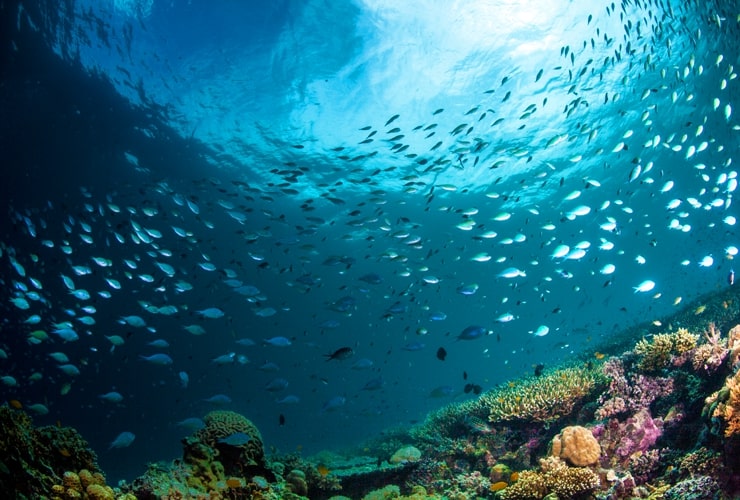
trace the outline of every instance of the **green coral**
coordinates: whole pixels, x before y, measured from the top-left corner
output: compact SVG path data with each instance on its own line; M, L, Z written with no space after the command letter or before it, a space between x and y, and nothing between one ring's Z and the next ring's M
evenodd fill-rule
M245 467L252 466L264 466L264 451L261 435L257 427L248 419L242 415L232 411L219 410L209 412L204 418L205 426L194 434L190 442L201 443L220 452L221 461L229 474L241 475ZM235 446L226 444L220 441L236 433L242 433L250 437L249 441L243 445Z
M488 423L509 422L538 422L551 423L571 413L576 405L595 392L605 383L605 377L592 363L586 365L566 367L544 373L540 376L521 379L482 394L479 398L461 403L449 404L428 415L424 423L411 430L410 434L413 439L435 444L447 440L467 437L471 431L487 432Z
M22 411L12 409L7 406L0 406L0 491L14 491L17 499L32 498L39 498L51 490L54 485L61 482L65 472L86 469L94 473L100 472L97 463L97 457L77 431L71 428L52 426L34 428L30 417Z
M553 422L571 413L576 405L593 392L603 381L603 377L592 365L561 368L544 374L539 377L528 378L488 392L480 398L489 411L489 422L523 421L528 422Z
M680 328L676 331L671 333L661 333L653 335L652 340L642 339L635 346L634 351L640 358L638 362L638 368L645 371L656 371L665 368L670 365L674 357L680 356L696 348L699 336L692 334L685 328Z

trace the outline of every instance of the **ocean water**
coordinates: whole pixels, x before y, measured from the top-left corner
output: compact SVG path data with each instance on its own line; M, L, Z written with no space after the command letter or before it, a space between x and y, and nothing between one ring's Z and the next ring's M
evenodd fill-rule
M428 412L544 366L586 359L624 340L620 333L647 320L658 320L704 293L732 285L736 252L738 122L738 11L734 2L549 2L544 6L522 1L454 2L229 2L106 1L6 3L3 9L2 147L4 220L0 234L2 295L0 397L29 407L37 423L75 426L96 450L110 483L142 474L147 462L175 458L189 429L177 423L221 407L243 413L260 428L267 449L309 452L350 446L390 429L422 421ZM109 447L123 431L136 435L127 447ZM166 353L167 365L141 358ZM112 391L122 395L118 402L99 397ZM215 308L216 318L197 313Z

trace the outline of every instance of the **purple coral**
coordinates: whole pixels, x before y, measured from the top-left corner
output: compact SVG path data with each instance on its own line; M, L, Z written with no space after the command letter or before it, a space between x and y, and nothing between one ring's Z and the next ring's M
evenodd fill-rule
M629 411L633 412L648 408L655 399L669 395L673 392L673 379L666 377L653 377L640 374L626 374L622 360L618 358L612 358L603 365L603 372L610 380L608 389L601 397L599 401L601 405L595 414L598 419L605 419Z
M643 409L628 419L624 423L619 425L619 434L621 434L620 445L616 450L616 453L621 459L628 458L633 454L637 452L647 452L655 443L662 434L662 430L663 424L661 418L653 419L648 409Z

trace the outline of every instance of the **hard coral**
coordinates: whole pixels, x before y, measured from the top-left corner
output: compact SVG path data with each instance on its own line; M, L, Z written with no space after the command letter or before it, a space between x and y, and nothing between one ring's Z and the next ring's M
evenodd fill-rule
M728 376L725 382L725 386L719 391L715 393L707 399L707 403L713 410L711 414L712 418L720 419L724 429L724 436L728 438L736 435L740 435L740 370L733 375Z
M61 486L64 471L86 469L98 472L96 455L78 433L73 429L53 426L34 428L30 417L22 411L14 410L7 406L0 406L0 453L5 474L0 474L0 491L13 491L17 498L37 498L51 491L55 484Z
M674 382L672 378L666 377L655 377L637 373L626 373L623 361L618 358L610 358L603 366L603 373L609 380L609 386L599 399L600 406L595 413L596 419L603 419L615 416L621 413L634 412L650 406L654 400L671 394L674 389Z
M229 464L227 458L233 461L238 461L241 467L252 466L264 466L264 450L260 432L252 422L240 414L232 411L219 410L210 412L204 417L205 427L197 431L193 436L197 442L204 444L212 449L216 449L221 453L225 468L229 470ZM221 441L237 433L242 433L249 437L248 442L238 446L230 445Z
M589 429L581 426L568 426L563 429L560 434L553 438L552 447L552 455L563 459L573 465L581 467L591 465L598 463L601 452L601 448L598 442Z
M489 407L489 422L510 421L543 422L553 422L573 412L574 407L590 394L601 381L600 375L594 369L584 366L560 369L489 392L481 396L481 402Z
M709 375L714 374L722 364L729 351L727 347L728 339L722 337L720 332L713 323L709 323L707 331L704 332L704 342L697 346L693 351L691 355L691 360L694 370L699 371L703 371ZM740 333L740 329L736 330L738 327L735 329L731 330L731 334L735 332Z
M676 332L655 334L650 341L643 339L638 342L635 346L634 351L640 358L638 362L638 366L641 370L650 371L656 371L667 367L673 362L676 364L681 364L686 360L686 356L690 351L696 347L699 336L692 334L685 328L679 328Z
M600 481L598 475L588 468L584 467L569 467L563 461L556 457L549 457L541 460L541 465L544 475L546 484L551 493L557 494L559 498L574 498L594 490L600 486Z
M537 471L526 470L519 473L518 480L506 488L496 493L501 500L541 500L547 493L547 485L544 476Z
M410 446L405 446L399 449L393 454L389 460L389 463L394 464L407 463L418 462L421 457L421 452L418 448L408 445Z

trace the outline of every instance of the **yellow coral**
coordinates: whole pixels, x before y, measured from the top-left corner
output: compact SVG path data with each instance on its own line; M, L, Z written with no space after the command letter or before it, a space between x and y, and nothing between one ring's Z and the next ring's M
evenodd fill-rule
M662 333L653 335L652 340L642 339L635 345L634 352L641 357L638 363L640 369L648 371L652 371L659 370L668 366L672 360L674 356L679 356L688 352L696 348L699 336L691 333L686 328L680 328L676 331L671 333Z
M725 427L724 434L726 438L736 435L740 435L740 370L726 379L725 387L714 395L718 403L715 408L712 417L724 419ZM706 401L710 403L710 397Z
M545 478L545 482L551 493L556 493L559 498L573 498L592 491L600 486L600 481L598 475L588 468L584 467L570 467L557 457L548 457L540 461Z
M552 447L552 455L564 459L573 465L578 466L582 466L593 465L597 463L601 454L601 448L598 442L589 429L581 426L568 426L563 429L560 434L553 438Z
M517 481L498 493L500 500L541 500L547 493L547 485L544 476L536 471L525 470L520 473Z
M699 336L691 333L685 328L680 328L672 334L673 346L674 350L679 354L682 354L692 350L697 346Z
M91 500L115 500L115 496L113 491L110 487L97 484L91 484L86 488L87 498Z
M552 422L557 420L562 416L570 414L576 404L589 394L599 382L599 374L592 368L583 366L559 369L534 378L526 379L518 383L510 384L502 388L488 392L481 397L481 401L489 410L489 418L490 422L525 420L523 421Z
M73 490L79 492L83 491L79 476L78 474L72 471L66 471L63 476L62 483L67 490Z

